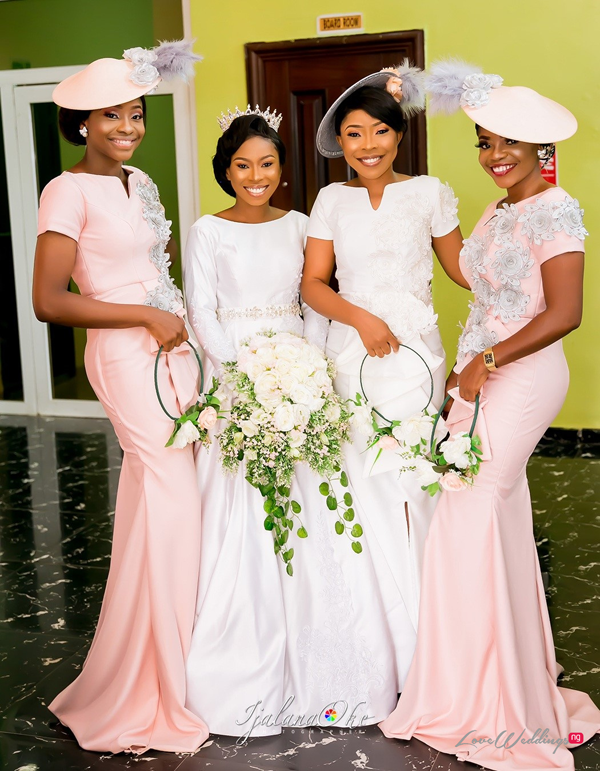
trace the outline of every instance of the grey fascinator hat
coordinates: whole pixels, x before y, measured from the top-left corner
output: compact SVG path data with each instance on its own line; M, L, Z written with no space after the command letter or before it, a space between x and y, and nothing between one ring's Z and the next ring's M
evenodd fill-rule
M425 75L421 69L410 64L409 60L405 59L400 65L383 69L377 73L373 73L360 80L347 89L331 106L322 120L317 132L316 143L318 151L324 156L330 158L342 157L343 153L336 139L335 124L335 114L337 110L347 97L357 90L365 86L381 87L388 91L398 103L405 117L409 118L425 108Z

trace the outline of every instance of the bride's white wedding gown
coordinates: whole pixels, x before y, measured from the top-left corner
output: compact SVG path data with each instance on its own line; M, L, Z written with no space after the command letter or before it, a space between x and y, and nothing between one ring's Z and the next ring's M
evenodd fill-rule
M208 449L200 448L195 459L202 500L201 564L195 628L187 665L187 707L205 720L212 733L237 736L277 734L283 725L316 724L345 727L376 723L389 715L397 700L396 660L399 642L392 640L384 595L388 589L379 586L374 561L382 557L364 542L362 554L352 552L348 538L334 534L335 515L328 511L318 489L321 480L303 464L297 465L292 497L300 502L309 538L295 541L294 574L291 578L273 550L272 534L264 529L263 496L245 480L243 464L236 476L225 473L220 466L218 441ZM240 343L251 334L269 329L303 334L324 349L328 323L308 308L298 306L307 217L294 211L277 220L261 224L236 223L206 214L192 228L185 253L184 274L187 303L193 329L207 356L207 383L225 361L235 360ZM405 656L412 656L412 638Z

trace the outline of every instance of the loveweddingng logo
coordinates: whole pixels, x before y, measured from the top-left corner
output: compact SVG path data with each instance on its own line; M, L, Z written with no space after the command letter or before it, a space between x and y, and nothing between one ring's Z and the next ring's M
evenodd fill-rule
M508 733L506 730L501 731L495 739L483 736L471 736L471 734L475 734L475 730L471 730L464 735L455 746L473 746L477 747L485 744L492 745L498 748L503 748L510 749L520 742L525 745L530 744L542 744L555 745L552 755L555 754L559 746L576 745L583 743L584 737L582 733L570 733L568 738L551 738L549 729L536 729L533 735L528 738L523 738L526 730L525 727L515 739L515 732Z
M324 727L333 725L354 728L362 726L374 720L374 716L368 715L365 709L367 703L363 700L352 707L344 700L338 700L327 704L318 713L310 714L295 714L289 710L295 700L295 696L289 696L277 713L266 713L261 699L245 709L246 716L242 721L236 720L237 725L242 726L247 725L248 729L245 734L237 739L237 743L244 743L257 728L279 726L286 728Z

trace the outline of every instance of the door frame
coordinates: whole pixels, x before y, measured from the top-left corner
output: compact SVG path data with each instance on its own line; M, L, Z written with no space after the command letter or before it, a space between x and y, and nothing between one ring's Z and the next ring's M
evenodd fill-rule
M354 54L358 55L368 49L369 53L392 53L396 51L399 43L413 42L416 60L411 63L424 70L425 60L424 29L415 29L372 34L358 34L273 42L249 43L245 45L246 75L249 105L265 105L268 101L265 92L264 62L290 59L290 53L299 58L314 56L322 56L324 51L330 51L333 57L338 49L343 49L343 54ZM419 134L425 140L417 146L416 162L419 174L427 174L427 137L425 111L411 119L417 122Z
M87 65L0 71L0 101L4 139L9 209L24 397L23 401L0 401L0 414L39 414L53 416L106 417L100 404L93 400L53 399L47 325L35 319L31 299L31 291L37 228L38 200L35 149L30 104L41 101L48 101L53 87L63 79L83 69ZM200 209L195 162L196 138L194 130L195 98L193 85L179 81L163 82L157 88L157 94L171 94L173 99L178 201L182 253L185 246L184 240Z

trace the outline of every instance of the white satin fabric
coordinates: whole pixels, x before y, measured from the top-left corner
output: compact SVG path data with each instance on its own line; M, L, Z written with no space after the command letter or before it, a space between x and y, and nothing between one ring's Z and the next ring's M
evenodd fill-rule
M201 564L196 621L187 668L187 707L205 720L211 732L234 736L278 734L283 725L320 725L346 727L376 723L390 713L397 701L396 646L392 640L385 597L390 591L379 585L377 564L385 558L377 541L358 556L351 550L348 538L334 534L334 518L317 489L321 480L303 465L298 465L291 496L303 506L301 516L310 536L303 541L294 538L294 577L289 577L273 551L272 534L264 530L263 497L245 481L243 464L236 476L226 475L220 468L218 445L215 441L209 451L200 448L195 459L202 500ZM303 333L323 348L328 322L303 305L304 323L299 316L237 317L218 323L216 308L269 308L298 301L307 217L292 211L278 221L249 225L205 215L194 225L189 236L184 263L186 298L194 330L209 359L208 378L225 361L234 359L241 341L252 333L268 329ZM328 707L337 712L334 721L324 717Z
M437 410L443 400L445 377L445 356L432 303L430 287L433 271L431 238L448 234L458 225L457 202L451 189L434 177L422 176L386 186L379 209L372 209L367 190L336 183L321 190L311 213L308 236L333 241L340 295L386 321L398 339L419 353L433 375L434 392L430 409ZM354 444L346 446L345 463L355 495L356 511L363 524L371 553L380 555L375 563L378 584L384 602L389 632L395 644L396 686L401 692L412 659L416 638L423 547L437 501L422 490L412 471L399 474L401 459L392 451L383 451L376 462L377 449L367 450L367 439L356 434ZM391 420L409 417L427 406L431 391L431 380L423 361L413 352L401 346L399 352L380 359L368 357L363 368L363 386L370 403ZM336 390L345 398L354 398L361 390L359 373L366 351L356 329L332 321L327 342L327 353L337 365Z

